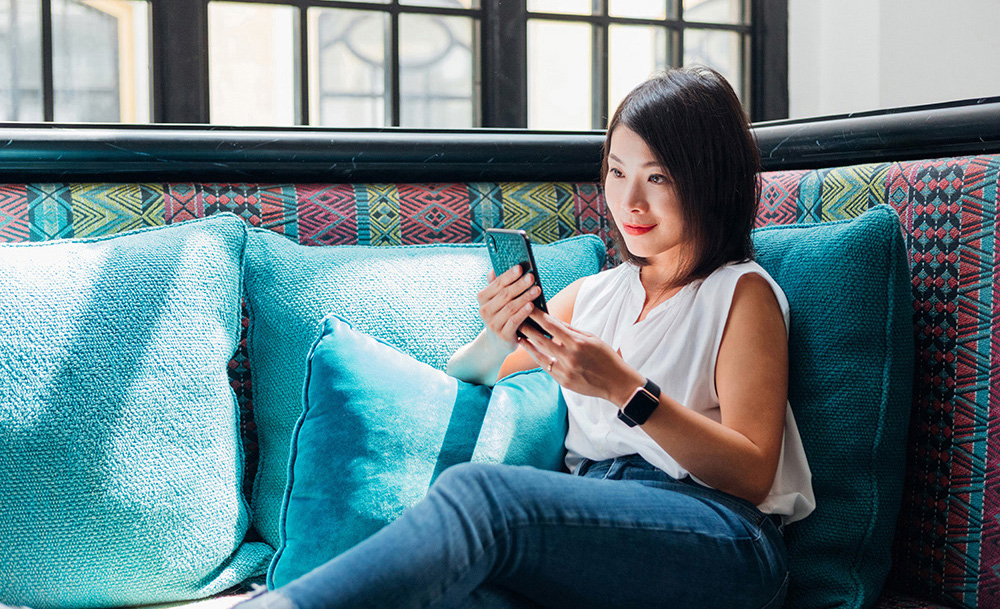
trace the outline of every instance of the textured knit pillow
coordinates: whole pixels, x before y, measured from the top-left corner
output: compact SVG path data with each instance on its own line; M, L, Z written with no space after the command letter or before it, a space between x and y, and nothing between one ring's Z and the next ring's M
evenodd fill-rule
M249 313L248 354L253 375L253 399L260 449L260 463L253 491L254 522L262 537L276 548L279 544L278 523L287 478L289 447L293 426L301 413L307 355L316 338L320 320L332 312L352 323L357 330L378 337L436 369L443 369L450 355L482 330L476 294L483 286L490 266L488 254L482 244L443 244L391 247L340 246L332 247L301 246L284 237L267 230L250 230L244 280ZM605 246L597 236L585 235L534 247L545 296L550 297L577 278L598 272L603 266Z
M504 462L553 470L561 469L566 428L566 407L560 398L559 385L541 370L513 374L498 382L492 393L487 387L461 382L368 335L356 331L338 317L328 317L308 359L304 410L295 427L280 528L281 544L269 569L269 586L282 586L343 552L397 518L404 509L420 501L435 478L449 466L466 461Z
M265 543L242 543L250 521L241 489L242 454L235 400L227 378L227 365L239 342L241 266L247 232L242 220L228 214L173 226L145 229L110 237L0 246L0 603L37 607L99 607L192 599L220 592L263 570L272 552Z
M879 205L850 221L770 227L754 231L758 260L784 290L790 305L790 400L810 464L817 507L811 515L786 529L792 575L786 606L805 609L825 607L860 608L874 605L891 564L890 550L902 492L905 464L904 450L910 410L914 363L910 277L900 224L891 206Z

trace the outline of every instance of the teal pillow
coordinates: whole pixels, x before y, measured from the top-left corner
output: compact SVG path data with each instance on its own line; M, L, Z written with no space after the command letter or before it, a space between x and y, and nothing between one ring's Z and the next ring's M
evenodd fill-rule
M321 334L308 357L304 410L292 434L289 480L284 499L280 531L281 543L268 572L269 587L284 585L369 537L423 497L433 480L450 465L468 461L497 462L560 470L567 424L565 403L560 398L559 385L541 370L518 373L501 380L492 391L486 387L462 382L415 359L387 343L352 329L346 321L332 315L323 321Z
M784 290L790 305L789 357L790 363L789 397L811 469L817 508L809 517L788 526L785 536L789 550L791 575L787 606L799 608L842 607L848 609L873 606L891 565L890 550L902 493L905 464L904 450L911 403L914 359L911 286L904 239L896 213L887 205L875 206L853 220L763 228L753 234L759 262Z
M326 247L302 246L272 231L250 230L245 271L246 300L249 312L248 355L253 378L253 399L260 449L259 468L253 491L254 523L263 538L276 548L279 544L278 523L287 479L289 446L293 427L301 414L306 358L315 339L320 320L332 312L352 323L358 330L377 337L440 371L457 348L473 339L483 327L475 294L484 286L490 257L482 244L443 244L391 247L343 246ZM579 277L597 273L603 266L605 246L597 236L585 235L534 247L545 296L550 297Z
M265 544L242 542L251 522L241 488L243 462L237 406L226 371L240 338L241 266L246 238L245 224L231 213L172 226L144 229L111 237L0 245L0 603L37 607L102 607L193 599L218 593L264 570L273 551Z

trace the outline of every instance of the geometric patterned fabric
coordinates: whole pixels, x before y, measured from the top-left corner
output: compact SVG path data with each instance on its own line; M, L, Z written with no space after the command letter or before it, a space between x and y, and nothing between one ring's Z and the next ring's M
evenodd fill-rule
M252 225L272 230L306 245L393 245L482 242L484 228L502 227L526 230L535 243L550 243L560 239L586 233L599 235L605 243L609 243L603 197L597 184L581 183L319 184L212 184L192 183L98 184L0 184L0 242L20 242L113 234L145 226L163 225L230 210ZM257 467L257 434L252 412L252 386L246 351L247 314L244 310L241 346L229 365L230 382L239 401L246 462L244 488L249 498ZM616 254L609 244L608 255Z
M758 226L818 222L856 217L873 205L886 202L899 213L910 258L916 364L903 499L893 551L893 567L879 609L930 609L937 606L911 597L966 608L1000 608L1000 264L996 244L1000 155L979 156L762 173ZM608 246L609 265L617 258L609 240L606 209L599 183L528 183L355 184L0 184L0 243L109 234L232 210L253 225L267 228L307 245L389 245L480 242L487 227L522 228L538 244L585 233L598 234ZM240 401L246 439L247 471L245 489L249 489L257 462L245 342L230 365L230 379Z
M996 219L1000 155L985 156L863 165L810 171L773 172L762 174L762 202L758 220L759 225L813 222L855 217L872 204L887 202L899 212L910 257L916 355L914 398L907 448L908 465L894 546L894 563L886 588L957 607L1000 608L1000 337L1000 264L996 244ZM887 602L882 606L922 606Z

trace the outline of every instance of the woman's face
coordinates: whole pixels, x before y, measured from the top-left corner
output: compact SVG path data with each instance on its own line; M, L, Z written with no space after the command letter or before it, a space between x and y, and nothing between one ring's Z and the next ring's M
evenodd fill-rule
M605 196L611 213L629 251L636 256L647 258L651 263L676 265L680 262L683 250L687 245L681 202L673 181L667 169L661 166L652 151L640 136L627 127L619 126L612 132L605 188Z

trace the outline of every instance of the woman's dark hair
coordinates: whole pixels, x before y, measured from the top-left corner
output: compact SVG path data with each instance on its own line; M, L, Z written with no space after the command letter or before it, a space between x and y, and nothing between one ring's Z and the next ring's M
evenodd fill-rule
M760 192L757 175L760 170L760 155L745 113L733 89L718 72L704 67L671 70L657 75L636 87L622 101L610 121L603 149L601 181L606 181L612 133L622 125L638 134L669 173L681 202L685 223L695 247L693 257L672 284L677 285L706 276L727 262L752 260L754 256L751 232L754 226ZM622 259L641 266L649 262L629 252L619 231L612 220L611 233Z

